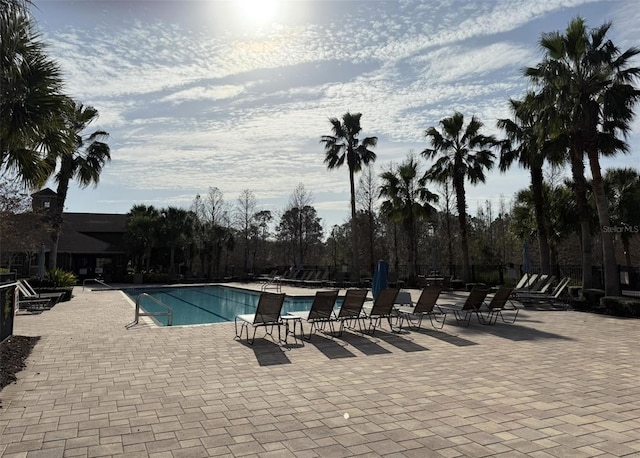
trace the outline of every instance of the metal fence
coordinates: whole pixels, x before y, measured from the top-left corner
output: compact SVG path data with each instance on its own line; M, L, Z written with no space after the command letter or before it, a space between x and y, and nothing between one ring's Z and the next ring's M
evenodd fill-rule
M514 283L523 275L522 265L471 265L471 281L475 283L484 283L494 285ZM621 288L627 291L640 291L640 268L623 266L619 265L618 269ZM571 279L569 286L580 286L582 282L582 265L554 265L551 273L558 278L567 277ZM593 289L604 289L604 270L602 266L592 266ZM449 275L453 278L461 278L463 270L462 265L452 265L450 266L442 266L438 272L443 275ZM418 268L418 275L430 274L433 270L433 266L421 265ZM529 273L540 273L540 266L532 265ZM406 266L400 266L401 275L408 270Z
M15 296L16 284L14 283L4 285L0 286L0 343L12 335L15 312Z

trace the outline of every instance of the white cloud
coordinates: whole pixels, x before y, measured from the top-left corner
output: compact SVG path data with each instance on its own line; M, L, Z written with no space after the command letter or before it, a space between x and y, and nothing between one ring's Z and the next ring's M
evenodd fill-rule
M631 45L640 42L637 21L639 14L634 1L601 2L591 11L588 0L438 1L373 2L368 9L358 2L341 2L339 15L334 2L312 4L320 14L311 17L307 2L293 2L297 20L254 31L217 21L215 31L146 9L145 16L118 16L116 4L103 3L112 23L82 12L73 2L42 3L43 15L58 23L44 29L53 56L62 66L71 96L100 110L98 126L111 133L112 162L103 173L102 181L112 192L166 202L190 202L192 194L217 185L229 198L249 187L262 202L285 202L298 181L319 196L316 207L331 214L348 211L348 182L346 170L326 171L320 136L330 132L329 117L339 117L347 111L362 112L363 135L378 135L378 166L403 160L409 149L419 153L427 146L423 131L457 110L469 117L475 114L485 123L487 133L496 133L495 119L508 116L507 98L521 96L527 86L520 69L536 61L537 45L523 37L535 27L547 32L547 22L565 24L578 13L587 14L591 25L599 24L603 8L616 17L615 30ZM492 172L485 187L474 189L477 200L512 193L528 181L524 170L500 176ZM166 9L202 7L198 2L162 4ZM93 200L107 204L128 200L110 196ZM636 145L640 127L636 118L631 145ZM226 6L219 1L206 6L214 12Z

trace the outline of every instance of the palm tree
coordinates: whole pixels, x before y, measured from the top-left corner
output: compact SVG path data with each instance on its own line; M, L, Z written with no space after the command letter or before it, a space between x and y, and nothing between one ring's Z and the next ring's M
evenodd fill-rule
M170 250L170 258L169 273L172 278L176 275L175 263L175 252L177 248L184 248L186 244L190 241L193 233L194 221L194 217L192 213L184 209L170 206L160 210L160 224L159 231L163 242L167 244Z
M621 51L606 36L612 24L607 22L598 28L588 31L583 18L576 18L570 22L564 34L557 32L543 34L540 43L546 54L542 62L526 72L541 88L548 106L553 106L557 117L556 133L567 137L573 163L582 162L584 155L588 157L600 228L610 227L608 205L599 160L600 154L607 155L628 151L628 144L619 138L630 131L630 123L634 115L633 106L640 97L640 91L633 86L633 80L640 75L640 67L630 67L630 62L640 51L637 47ZM606 295L620 295L620 287L612 235L607 231L601 232Z
M390 220L398 222L403 227L409 243L408 258L410 280L415 279L417 270L417 239L416 234L420 222L436 213L435 208L429 204L437 202L438 196L427 189L425 176L418 178L419 166L414 156L410 154L405 161L398 166L384 172L380 175L382 182L379 191L379 197L388 199L382 202L380 209L381 213Z
M422 152L423 156L429 159L437 159L425 175L427 179L443 183L451 181L456 195L456 201L460 231L463 262L463 280L467 282L471 281L470 264L467 231L465 181L469 180L470 184L484 183L486 178L484 172L492 168L495 156L489 149L497 144L494 137L480 134L483 125L474 115L465 128L463 113L455 112L453 116L443 119L439 122L442 132L438 131L435 127L431 127L425 131L425 135L430 141L432 148L426 149Z
M98 112L95 108L76 103L68 113L66 134L73 140L73 148L57 151L54 158L59 161L59 167L55 177L57 185L57 203L52 220L53 231L50 258L50 268L56 268L57 249L60 231L63 220L62 216L70 182L75 178L81 187L86 187L90 185L97 186L101 172L105 164L110 161L110 147L103 141L108 137L108 133L102 130L97 130L90 134L83 136L83 132L98 116Z
M152 251L153 247L157 244L159 223L161 216L159 211L154 207L141 204L132 207L127 216L126 231L125 230L124 240L129 252L134 259L134 267L136 272L140 272L144 266L149 271Z
M611 169L607 171L604 177L605 186L611 207L611 218L615 225L615 229L609 230L609 232L618 233L623 244L624 251L627 267L632 268L632 263L630 249L630 242L633 235L637 233L640 226L640 213L637 208L640 208L640 174L637 170L630 168L624 168L620 169Z
M363 166L375 161L376 155L371 149L377 145L377 137L366 137L360 141L358 137L362 129L360 125L361 113L353 114L348 112L343 115L342 121L336 118L329 118L332 127L333 135L322 136L320 142L324 144L325 152L325 159L328 169L340 168L346 160L348 167L350 186L351 222L352 256L352 273L360 274L356 212L355 173L360 172Z
M60 132L63 126L63 113L66 108L67 100L61 91L63 83L58 65L46 56L46 47L40 40L27 9L28 1L1 0L0 5L0 85L2 92L0 99L0 172L15 173L23 183L32 188L42 185L53 171L53 164L49 161L43 161L43 156L52 144L61 141Z
M544 143L544 136L537 112L530 107L534 95L530 93L522 101L510 99L510 107L514 119L498 119L497 126L506 132L506 140L501 143L500 164L500 171L505 172L516 161L524 168L529 169L535 214L536 225L540 256L541 274L551 274L550 249L545 211L543 188L543 167L546 157L543 151Z

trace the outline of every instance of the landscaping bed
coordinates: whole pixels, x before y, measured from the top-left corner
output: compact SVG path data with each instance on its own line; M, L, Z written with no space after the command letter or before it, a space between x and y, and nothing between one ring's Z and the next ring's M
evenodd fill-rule
M41 337L13 336L9 336L4 342L0 343L0 395L2 389L6 386L16 381L16 374L25 368L25 361ZM1 399L0 397L0 408L2 408Z

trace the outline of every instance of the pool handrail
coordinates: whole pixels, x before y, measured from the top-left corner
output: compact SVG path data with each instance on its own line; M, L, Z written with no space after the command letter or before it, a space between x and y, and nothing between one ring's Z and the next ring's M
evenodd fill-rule
M151 295L147 293L142 293L136 297L135 318L133 322L124 327L128 329L133 326L139 323L139 316L168 316L167 326L172 326L173 322L173 313L172 308L162 302ZM166 308L168 312L140 312L140 302L143 297L147 297L154 302Z
M95 278L92 279L87 279L83 280L83 285L82 283L83 288L83 292L84 291L86 283L90 281L96 282L106 287L107 289L112 290L117 289L107 284L103 281L99 279Z
M276 276L264 282L261 286L261 291L266 292L268 288L269 289L275 289L277 293L281 293L281 278L280 276Z

